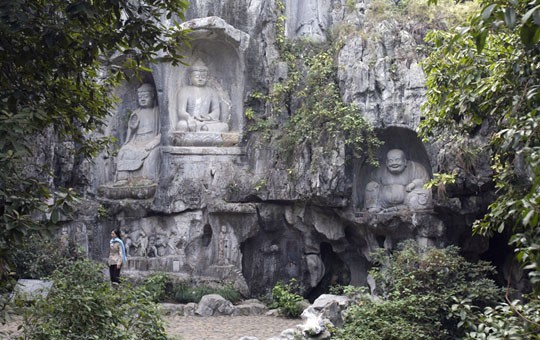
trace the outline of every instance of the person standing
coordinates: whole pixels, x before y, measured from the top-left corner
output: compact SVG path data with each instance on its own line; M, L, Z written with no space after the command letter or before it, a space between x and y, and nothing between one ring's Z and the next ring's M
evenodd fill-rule
M113 285L119 284L120 274L121 268L123 264L127 263L127 259L126 255L125 246L121 238L121 231L118 229L111 231L111 236L109 253L108 262L109 267L110 279Z

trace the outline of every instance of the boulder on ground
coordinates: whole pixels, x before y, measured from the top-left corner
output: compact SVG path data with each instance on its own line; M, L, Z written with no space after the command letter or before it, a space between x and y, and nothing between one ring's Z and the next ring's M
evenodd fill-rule
M202 297L195 312L196 315L203 316L231 315L234 311L234 307L232 303L221 296L217 294L210 294Z

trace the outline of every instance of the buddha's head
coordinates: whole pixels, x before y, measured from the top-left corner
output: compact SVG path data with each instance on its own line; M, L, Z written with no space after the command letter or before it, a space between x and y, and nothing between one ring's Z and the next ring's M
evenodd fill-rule
M199 87L201 87L205 86L207 82L208 70L207 66L199 59L198 60L194 62L191 66L189 70L190 74L190 79L191 85Z
M137 91L138 101L140 107L145 108L153 107L154 105L154 97L155 89L153 85L146 83L144 83L139 87Z
M386 158L386 166L389 172L393 174L398 174L402 173L405 169L407 165L407 160L403 151L399 149L393 149L388 152Z

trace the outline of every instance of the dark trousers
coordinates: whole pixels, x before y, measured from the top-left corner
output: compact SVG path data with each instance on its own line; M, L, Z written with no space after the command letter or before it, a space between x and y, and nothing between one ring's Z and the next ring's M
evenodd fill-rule
M121 269L116 265L109 265L110 278L111 282L115 283L119 283Z

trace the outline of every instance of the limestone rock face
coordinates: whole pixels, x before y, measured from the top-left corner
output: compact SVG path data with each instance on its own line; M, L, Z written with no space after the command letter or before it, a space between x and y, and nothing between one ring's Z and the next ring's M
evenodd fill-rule
M404 239L415 239L423 245L440 246L455 244L462 246L475 259L488 248L485 240L470 237L470 227L490 202L493 192L487 152L471 159L461 157L460 146L422 142L416 133L425 92L425 76L421 68L422 37L408 25L391 20L369 20L369 3L338 0L228 0L222 1L192 0L183 26L191 29L191 49L184 51L188 65L201 61L207 69L205 86L212 88L213 103L196 109L197 99L189 103L197 121L193 130L179 131L179 112L189 79L188 66L157 62L141 81L155 85L161 139L156 147L155 169L159 169L150 192L128 186L103 194L107 184L114 181L118 166L116 159L105 154L95 159L93 166L58 156L62 182L75 182L84 192L87 203L79 218L65 223L68 231L94 259L106 259L110 229L121 228L130 257L124 275L141 276L158 271L166 272L182 280L229 283L246 296L266 295L278 281L287 282L294 277L302 287L304 295L313 300L336 284L367 285L372 251L381 248L391 251ZM380 203L379 196L366 194L372 176L378 169L351 151L339 137L324 145L307 145L288 162L272 132L280 130L299 105L293 101L265 131L264 123L273 115L267 103L257 98L256 93L268 94L274 84L286 82L291 73L277 46L280 39L327 43L339 33L344 43L335 56L340 92L345 103L353 103L374 127L384 145L375 154L382 168L389 150L401 149L407 160L422 169L422 184L430 180L435 172L458 172L457 184L436 190L423 190L428 203L410 203L408 184L419 176L398 184L388 177L380 181L392 188L386 193L399 204ZM115 93L120 99L104 133L116 137L120 146L126 143L130 116L137 107L138 80L119 85ZM214 106L219 106L220 117L211 118L226 127L223 131L202 129ZM229 313L229 306L213 301L213 307L199 307L198 313ZM468 142L479 147L485 144L485 134L481 131ZM196 95L197 89L190 89L191 98L210 98ZM379 200L374 209L367 209L374 197ZM258 129L247 117L261 123Z
M424 86L425 76L419 65L420 57L416 51L418 46L412 34L403 29L397 23L390 21L382 21L377 27L378 37L366 37L356 36L348 40L338 56L340 86L345 101L355 103L364 113L374 126L407 126L414 131L417 127L420 120L420 106L424 99L425 90Z

